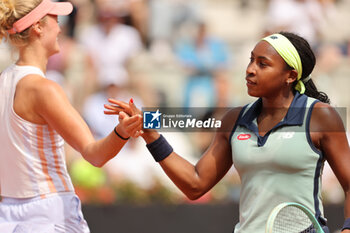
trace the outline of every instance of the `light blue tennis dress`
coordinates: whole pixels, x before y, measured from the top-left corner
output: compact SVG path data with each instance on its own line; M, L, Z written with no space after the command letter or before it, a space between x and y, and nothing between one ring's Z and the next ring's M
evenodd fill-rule
M311 141L309 129L311 113L314 105L318 100L302 95L297 92L284 119L279 123L263 137L259 135L257 125L257 116L259 115L262 104L261 99L243 108L231 134L230 140L232 148L232 154L233 162L241 178L240 211L239 223L235 226L234 233L264 233L267 220L270 213L274 207L283 202L297 202L309 208L322 223L323 209L321 198L321 175L325 159L321 152L315 148Z

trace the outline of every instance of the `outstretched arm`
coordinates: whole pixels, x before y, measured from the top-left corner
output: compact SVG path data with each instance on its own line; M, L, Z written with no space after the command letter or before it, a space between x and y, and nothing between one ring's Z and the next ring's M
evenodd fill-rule
M227 129L220 132L216 132L211 144L207 150L202 156L195 166L183 158L175 152L171 152L170 154L166 154L166 158L162 159L159 163L167 175L182 192L190 199L194 200L202 196L221 180L224 175L225 175L232 165L231 147L229 141L229 136L241 109L234 109L225 115L222 121L222 129ZM116 114L120 111L128 112L129 115L139 111L132 105L111 99L109 100L112 105L106 105L106 114ZM145 130L143 137L148 146L152 145L156 142L158 147L162 147L166 146L167 142L157 143L162 141L158 132L154 130Z
M175 152L173 152L163 160L159 162L162 168L167 175L173 182L189 199L194 200L200 197L210 190L214 185L218 183L227 172L232 165L231 151L227 136L223 133L217 132L211 144L207 150L202 156L200 160L194 166ZM158 132L154 131L152 132L145 132L142 136L148 145L160 137Z
M68 144L81 153L84 158L93 165L99 167L103 166L106 162L115 156L121 149L127 141L121 138L127 138L131 135L134 136L137 130L141 129L142 123L142 118L139 114L132 117L126 117L126 115L119 115L120 122L115 129L120 136L118 136L111 128L111 133L106 137L100 140L95 141L90 130L85 122L76 110L71 105L61 87L57 84L49 80L41 78L37 79L33 78L35 91L34 101L35 103L34 107L39 116L43 118L45 122L62 136Z

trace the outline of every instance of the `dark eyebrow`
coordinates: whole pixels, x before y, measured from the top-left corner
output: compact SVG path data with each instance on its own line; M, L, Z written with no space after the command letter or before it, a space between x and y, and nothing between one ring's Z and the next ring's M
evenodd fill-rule
M257 58L261 60L267 60L269 61L272 60L264 56L258 56ZM254 57L254 54L252 50L251 55L252 56Z
M270 59L264 56L258 56L258 59L265 60L270 60Z

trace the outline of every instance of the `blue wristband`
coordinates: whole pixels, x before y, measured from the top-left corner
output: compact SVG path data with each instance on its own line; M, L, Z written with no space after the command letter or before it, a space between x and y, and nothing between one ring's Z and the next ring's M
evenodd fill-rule
M344 223L343 228L342 226L342 231L346 229L350 229L350 218L347 218Z
M163 160L167 157L173 152L173 148L171 146L163 136L164 135L160 135L160 136L158 139L151 143L146 145L149 151L152 155L156 162L159 162Z

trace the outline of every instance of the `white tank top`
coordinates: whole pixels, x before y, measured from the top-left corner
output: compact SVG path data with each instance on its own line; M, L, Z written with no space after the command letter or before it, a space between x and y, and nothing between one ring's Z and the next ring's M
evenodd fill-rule
M24 77L30 74L36 74L45 77L44 73L38 67L11 65L1 73L0 78L0 184L1 196L5 197L20 198L25 198L39 196L43 197L47 194L62 192L73 192L74 189L66 168L64 150L64 141L60 135L54 130L47 125L34 124L23 119L15 113L13 107L14 99L17 83Z

